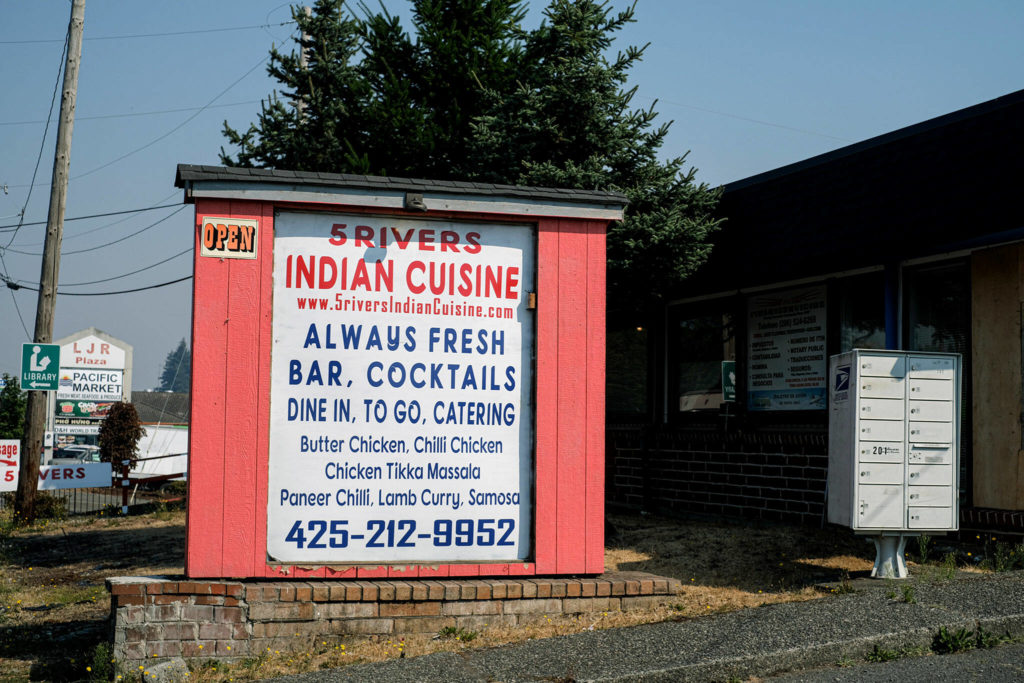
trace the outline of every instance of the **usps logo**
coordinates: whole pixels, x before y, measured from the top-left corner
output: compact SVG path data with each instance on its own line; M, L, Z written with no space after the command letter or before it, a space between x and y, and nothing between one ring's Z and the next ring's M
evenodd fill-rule
M832 389L832 395L833 405L848 400L849 396L851 365L836 367Z
M837 368L834 380L834 392L849 391L850 373L850 366L842 366Z

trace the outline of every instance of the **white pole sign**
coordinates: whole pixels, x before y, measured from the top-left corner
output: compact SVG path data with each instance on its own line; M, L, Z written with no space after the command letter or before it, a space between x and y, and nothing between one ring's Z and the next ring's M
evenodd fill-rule
M281 213L274 224L274 288L268 512L268 554L270 561L340 563L518 560L529 557L532 495L532 371L534 319L525 302L534 282L535 237L531 226L455 223L390 217Z
M16 491L18 481L20 462L20 440L0 440L0 492Z
M112 467L110 463L104 462L100 463L79 463L59 465L40 466L38 490L52 490L78 488L110 487L112 478Z
M748 406L749 410L823 410L826 406L826 293L824 286L753 296L749 305L749 323Z

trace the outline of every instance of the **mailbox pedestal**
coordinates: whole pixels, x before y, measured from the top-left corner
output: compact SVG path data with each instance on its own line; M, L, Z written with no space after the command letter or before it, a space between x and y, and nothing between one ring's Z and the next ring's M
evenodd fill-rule
M924 534L944 533L958 529L958 499L961 363L959 354L854 349L830 358L830 393L828 503L828 521L852 528L857 533L874 535L877 553L873 576L904 579L908 573L903 559L906 537Z

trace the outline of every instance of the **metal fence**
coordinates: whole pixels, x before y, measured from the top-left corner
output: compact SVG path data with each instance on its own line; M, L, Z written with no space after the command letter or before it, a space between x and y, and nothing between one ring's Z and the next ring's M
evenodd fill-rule
M186 498L187 487L168 484L185 476L184 472L161 474L152 474L129 472L126 479L124 467L113 467L111 487L61 489L40 491L36 495L43 494L63 504L66 515L96 514L103 511L123 513L125 504L129 508L146 504L180 502ZM14 494L0 496L0 511L13 502ZM182 453L138 459L138 462L180 457Z

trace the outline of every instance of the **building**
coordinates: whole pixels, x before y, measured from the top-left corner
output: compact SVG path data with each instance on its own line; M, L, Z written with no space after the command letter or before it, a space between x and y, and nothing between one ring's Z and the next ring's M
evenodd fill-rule
M1024 418L1022 323L1024 316L1024 209L1018 195L1024 176L1024 90L727 185L719 208L727 223L716 237L712 258L665 309L664 320L642 333L649 342L647 385L630 399L639 410L630 415L611 415L608 433L608 503L671 513L693 513L817 524L823 521L827 464L827 357L857 347L960 352L964 368L960 487L961 527L1024 531ZM722 397L723 361L735 361L736 399L727 403ZM611 359L608 405L617 405ZM781 345L779 329L789 334Z

